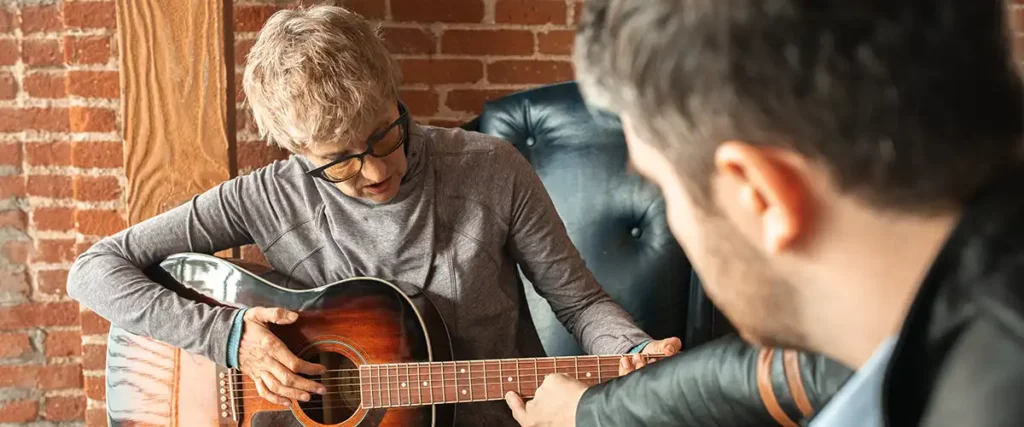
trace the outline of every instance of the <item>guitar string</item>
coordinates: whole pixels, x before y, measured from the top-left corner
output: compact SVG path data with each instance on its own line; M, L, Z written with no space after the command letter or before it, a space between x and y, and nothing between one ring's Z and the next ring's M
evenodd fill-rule
M523 384L542 384L546 375L537 376L531 379L527 377L517 382L499 382L495 384L485 384L457 383L431 384L427 386L418 385L410 387L402 387L394 383L361 384L354 382L347 384L331 386L329 391L325 394L309 393L311 397L334 394L348 393L349 394L394 392L396 396L400 392L418 392L422 390L453 389L474 389L484 387L488 389L495 387L503 388L508 387L515 388ZM617 372L612 375L602 375L602 381L595 378L578 378L584 382L591 381L600 382L605 380L620 377ZM235 391L250 392L259 391L255 388L246 388ZM235 396L233 400L244 400L246 396Z
M470 362L411 362L409 363L387 364L368 364L358 368L350 368L325 370L324 373L331 372L348 372L377 369L385 369L392 368L399 369L407 366L411 369L418 366L422 368L430 369L435 366L458 368L461 366L468 366L472 368L472 365L457 365L456 363L461 364L465 364ZM599 364L612 363L618 364L622 358L627 358L630 356L600 356L600 359L594 359L598 356L583 356L587 359L582 358L578 361L570 359L564 361L567 363L593 363L595 362ZM650 362L662 357L661 355L642 355ZM544 364L551 363L553 369L555 366L555 362L548 360L536 361L537 364L544 363ZM505 370L504 365L494 367L483 365L485 369L498 369ZM535 362L532 359L521 359L521 363ZM236 375L241 373L236 369L232 369L231 375ZM517 362L505 360L501 363L508 363L513 365ZM517 369L530 369L521 366ZM518 368L510 367L509 370L514 370Z
M423 381L432 382L442 382L436 379L441 373L415 373L411 371L407 373L401 372L394 372L394 382L388 377L390 373L375 374L368 377L365 383L364 378L355 376L329 377L318 383L328 386L337 387L339 382L343 385L365 385L371 387L380 385L399 386L402 382L418 384ZM573 368L567 369L559 368L559 371L543 372L549 369L539 369L535 372L524 372L521 368L518 374L508 373L504 370L499 371L495 370L486 372L478 371L467 373L452 372L457 378L445 379L443 384L450 384L453 380L457 386L463 381L470 383L476 381L493 380L496 384L505 383L505 379L510 377L527 378L544 377L555 374L574 374L578 372ZM589 373L603 377L608 371L615 372L607 378L613 378L618 376L618 366L601 365L603 366L580 366L582 377ZM252 382L243 373L230 374L241 379L237 380L232 380L231 384L238 386L245 386ZM235 391L251 391L256 389L244 387ZM472 378L472 374L483 375L483 377ZM407 380L401 382L402 377Z
M618 369L619 363L582 364L571 367L550 367L524 368L520 366L518 370L514 368L505 369L499 368L480 370L471 370L467 372L451 371L451 375L464 375L483 374L485 379L498 379L508 377L505 373L545 370L553 370L546 374L563 373L575 373L580 369L585 369L597 368L602 371L606 369ZM442 373L431 370L425 373L421 371L413 372L411 367L407 370L402 366L393 365L379 369L370 368L365 370L357 369L344 371L353 371L368 372L367 378L371 380L375 378L383 380L393 373L395 377L399 378L404 375L408 378L416 376L420 378L443 375ZM240 385L253 380L246 380L247 375L238 371L230 372L232 384ZM328 376L322 380L362 379L363 375L357 376ZM493 378L490 374L496 374ZM533 374L527 372L528 376ZM523 376L521 374L512 376Z
M423 386L413 381L414 386L407 386L403 387L396 383L376 383L366 384L353 381L349 383L332 385L327 388L338 391L329 391L325 394L345 392L355 393L366 392L380 392L397 391L404 392L408 390L414 391L428 389L456 389L463 388L467 389L471 387L475 389L484 386L483 384L475 384L468 382L451 383L446 381L444 384L438 385L432 384L427 386ZM540 383L544 381L539 374L535 379L528 379L510 382L503 381L493 384L487 384L487 388L505 386L514 386L524 383ZM258 388L244 388L244 389L234 391L251 392L258 391ZM577 378L581 381L597 381L599 378L592 377L590 378ZM607 375L607 380L620 376L616 373L615 375ZM320 396L320 394L314 393L308 393L312 396ZM245 399L241 396L234 399Z
M426 401L412 402L414 400L420 400L407 397L402 397L397 394L402 390L392 390L397 393L388 400L390 407L423 405L449 403L456 403L467 402L471 400L462 400L457 397L461 394L455 393L456 399L454 400L449 399L437 401L425 402ZM309 402L298 402L300 405L305 404L314 403L318 400L322 401L322 396L337 396L358 398L361 402L363 393L376 393L383 392L386 390L375 389L373 390L349 391L329 392L324 395L312 394ZM504 390L505 386L516 388L516 386L505 384L498 384L492 385L488 384L484 394L487 400L495 400L503 398L505 393L509 391L519 391L515 389ZM371 396L370 402L383 402L388 395ZM455 390L459 387L441 386L431 386L427 389L436 390L440 389L451 390ZM499 393L501 397L489 397L491 388L499 388ZM594 381L595 385L599 381L595 378L581 379L582 382ZM244 401L246 397L236 397L230 400L237 401ZM541 383L541 381L528 381L526 382L535 385ZM390 402L399 401L399 405L390 405ZM258 397L250 397L250 399L263 399ZM409 403L400 403L404 400L409 401ZM526 392L527 397L532 393ZM482 387L477 385L474 389ZM533 392L539 387L535 386ZM407 392L412 392L412 390L407 390Z
M499 371L531 370L534 368L528 367L523 367L522 363L532 362L529 358L520 363L519 367L508 367L507 369L503 366L484 366L483 369L473 370L474 366L468 365L441 365L432 363L421 365L414 363L404 364L406 363L364 365L359 368L335 369L322 371L325 373L332 372L368 372L373 373L374 370L382 372L393 369L397 370L410 369L425 369L433 371L433 368L440 366L443 371L450 367L455 373L455 369L463 370L462 368L469 367L472 372L490 372ZM614 360L582 360L577 364L570 366L556 366L553 364L549 367L537 365L538 369L573 369L577 366L591 366L595 363L602 366L609 365L613 365L618 366L620 362L618 358ZM232 369L229 375L246 375L236 369Z

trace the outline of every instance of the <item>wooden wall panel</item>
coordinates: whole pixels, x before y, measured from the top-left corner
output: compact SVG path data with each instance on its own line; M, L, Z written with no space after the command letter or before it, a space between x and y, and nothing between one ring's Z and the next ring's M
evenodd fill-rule
M231 0L117 0L118 42L120 57L125 166L129 194L127 204L129 226L172 208L234 175L234 102L226 65L235 63L224 46L232 46L230 18Z

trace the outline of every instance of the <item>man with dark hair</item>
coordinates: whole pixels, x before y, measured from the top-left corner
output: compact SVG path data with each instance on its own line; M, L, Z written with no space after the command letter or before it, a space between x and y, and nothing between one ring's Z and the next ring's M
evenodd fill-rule
M811 426L885 425L1024 426L1024 203L1019 186L1024 182L1024 91L1012 55L1004 0L747 1L743 0L588 0L579 28L575 57L580 86L589 102L621 116L634 168L660 186L666 199L670 227L705 282L708 294L750 344L818 351L858 371L811 421ZM550 376L529 405L509 395L514 416L524 426L676 425L686 420L673 402L683 401L677 357L591 389L564 377Z

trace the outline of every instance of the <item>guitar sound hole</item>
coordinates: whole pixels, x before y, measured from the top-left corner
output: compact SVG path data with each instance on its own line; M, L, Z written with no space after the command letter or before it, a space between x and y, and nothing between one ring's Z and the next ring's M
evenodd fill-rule
M326 395L311 394L310 402L298 402L302 412L315 422L322 424L336 424L348 420L360 406L359 381L358 370L353 362L341 354L329 352L308 355L305 360L325 366L327 370L323 375L302 375L324 385L326 389Z

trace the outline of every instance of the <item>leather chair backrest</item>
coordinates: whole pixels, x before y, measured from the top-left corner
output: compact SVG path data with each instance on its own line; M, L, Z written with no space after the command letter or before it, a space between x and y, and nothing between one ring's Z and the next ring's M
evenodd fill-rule
M542 180L567 228L570 237L605 290L632 315L637 324L655 338L677 336L686 340L707 341L700 331L687 331L687 323L706 326L700 318L689 322L692 288L690 264L667 227L664 202L655 186L626 171L627 149L621 128L614 122L598 121L584 103L574 82L567 82L516 93L487 103L482 113L469 127L510 141L531 163ZM576 341L559 322L544 299L537 295L529 281L523 278L530 310L545 350L551 356L583 354ZM692 298L707 311L711 306L698 291Z

